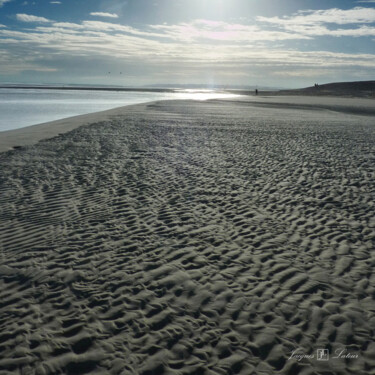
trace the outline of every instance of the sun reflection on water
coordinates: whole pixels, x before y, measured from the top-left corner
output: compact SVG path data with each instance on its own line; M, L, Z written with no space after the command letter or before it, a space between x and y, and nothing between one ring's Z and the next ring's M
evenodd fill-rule
M202 89L198 90L194 89L185 89L183 90L178 90L175 95L177 99L194 100L198 100L203 101L213 99L226 99L238 97L241 95L224 92L206 89Z

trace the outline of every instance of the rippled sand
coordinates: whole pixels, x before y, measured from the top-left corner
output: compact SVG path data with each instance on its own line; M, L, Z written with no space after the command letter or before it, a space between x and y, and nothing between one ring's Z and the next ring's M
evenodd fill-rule
M134 106L111 112L99 122L94 122L48 140L0 154L1 173L0 178L0 374L130 374L153 375L276 374L373 374L375 366L375 286L374 271L375 217L375 135L374 116L368 113L314 105L302 107L219 101L205 102L170 101ZM329 349L329 361L317 361L317 349ZM342 350L353 358L332 358Z

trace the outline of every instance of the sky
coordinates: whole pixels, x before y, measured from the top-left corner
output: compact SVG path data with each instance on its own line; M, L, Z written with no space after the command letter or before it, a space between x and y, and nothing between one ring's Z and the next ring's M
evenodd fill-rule
M71 84L138 86L165 84L201 84L205 86L223 85L230 87L235 85L295 88L340 81L375 80L375 0L162 0L0 0L0 83Z

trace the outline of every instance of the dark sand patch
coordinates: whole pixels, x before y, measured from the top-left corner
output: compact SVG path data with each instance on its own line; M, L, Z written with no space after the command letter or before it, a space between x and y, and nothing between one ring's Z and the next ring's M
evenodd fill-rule
M0 295L0 373L43 374L289 374L372 374L375 364L375 282L373 277L375 232L374 205L375 151L373 118L329 111L264 108L222 101L202 102L171 101L135 106L112 112L96 122L32 145L1 154ZM352 359L333 359L332 354L342 348L359 357ZM316 361L316 351L322 348L331 350L330 361ZM314 358L289 359L295 349Z

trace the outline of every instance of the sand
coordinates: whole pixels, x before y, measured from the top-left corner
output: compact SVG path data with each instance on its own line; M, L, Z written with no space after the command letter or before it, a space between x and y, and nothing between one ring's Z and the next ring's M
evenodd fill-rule
M251 101L169 101L138 105L62 121L57 131L49 123L7 135L1 150L22 146L0 154L0 247L0 374L138 374L142 375L287 374L375 374L375 289L374 268L375 216L375 129L371 103L343 105L337 102L301 103L256 98L261 104ZM318 349L329 350L328 361L317 360Z
M375 81L355 81L353 82L337 82L322 84L316 84L313 86L296 89L283 89L276 91L258 91L263 96L268 95L275 96L273 95L282 96L310 96L311 98L318 97L330 97L334 100L339 97L344 98L364 98L375 99ZM237 90L237 92L247 95L255 93L250 91L245 89Z

